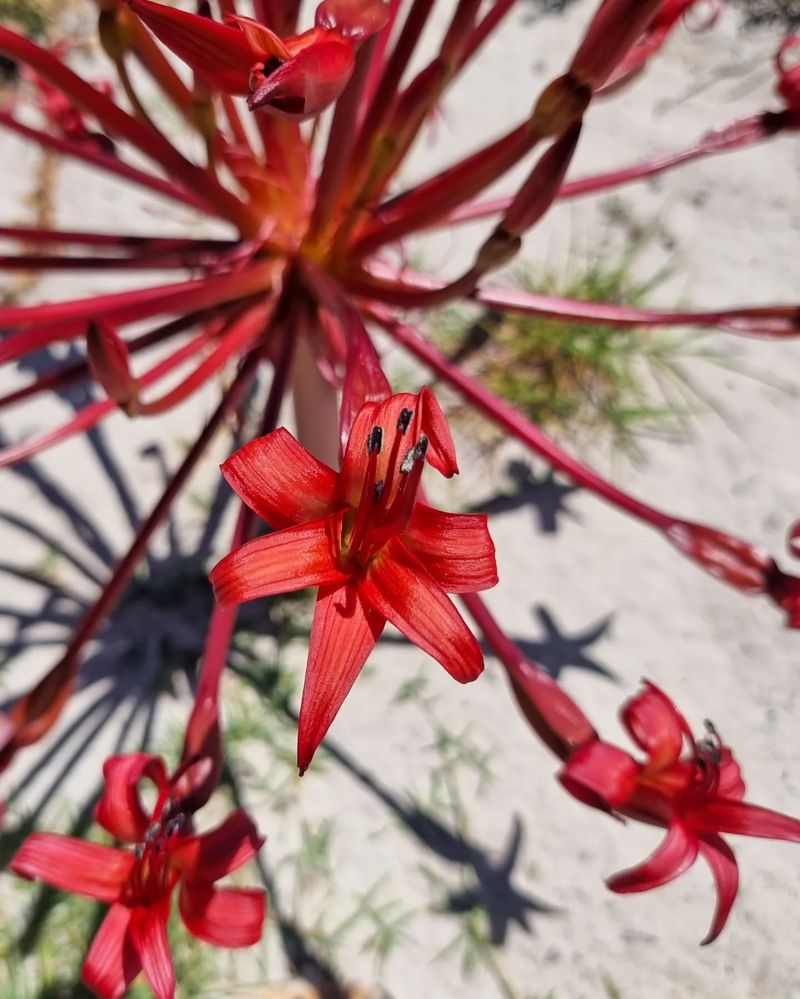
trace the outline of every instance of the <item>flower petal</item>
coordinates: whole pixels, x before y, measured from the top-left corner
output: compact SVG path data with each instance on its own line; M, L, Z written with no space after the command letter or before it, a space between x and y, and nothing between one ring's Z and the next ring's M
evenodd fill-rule
M708 865L714 878L717 892L717 903L713 920L707 936L701 941L701 945L709 944L718 937L725 925L738 891L738 867L734 853L725 841L717 835L709 834L701 836L699 844L700 853Z
M654 684L647 682L644 690L626 702L621 711L621 719L632 739L649 757L648 770L661 770L677 761L682 751L684 736L693 741L688 724L670 699Z
M185 871L187 877L212 883L242 866L255 856L264 842L252 820L243 810L237 809L218 827L201 835L192 837L175 847L172 858L175 865Z
M698 851L698 839L681 821L676 820L671 823L665 838L656 850L642 863L611 876L606 883L613 892L628 893L645 891L661 886L676 878L690 867L695 861Z
M386 620L364 601L356 586L349 584L321 587L315 609L298 728L298 763L301 773L305 771L380 635Z
M630 754L608 743L595 739L581 746L571 754L558 776L560 783L576 798L591 807L606 811L621 807L627 803L633 793L641 767Z
M289 528L258 538L236 549L217 563L210 575L216 598L223 607L275 594L285 593L313 586L344 581L347 577L340 568L335 553L339 518L328 518Z
M444 476L449 478L458 473L455 447L446 418L437 400L427 385L420 390L419 399L422 410L421 428L429 440L429 446L426 457L429 463Z
M234 453L221 467L222 473L237 495L258 515L276 529L323 518L333 510L336 489L337 473L309 453L285 428L281 427L268 435L253 440Z
M251 67L258 58L258 53L253 52L244 33L236 28L218 23L209 18L146 0L126 0L128 5L160 40L209 84L230 93L243 95L249 93L249 79Z
M104 792L95 810L95 820L120 841L131 843L141 842L151 820L141 804L138 789L139 782L144 778L151 780L160 792L166 788L168 780L162 757L144 753L132 753L108 758L103 765L105 783Z
M146 977L156 999L174 999L176 984L174 966L168 938L167 927L170 910L170 899L169 895L150 905L137 907L133 910L130 925L131 939L141 962Z
M53 887L106 902L116 902L132 870L135 861L134 854L119 849L56 834L35 833L27 837L9 865L14 872L22 877L44 881Z
M483 656L479 645L453 603L416 558L398 538L392 538L373 560L363 580L359 580L359 591L373 609L388 620L410 640L436 659L458 682L468 682L477 678L483 670Z
M141 963L131 940L129 929L132 910L121 904L113 904L107 913L95 935L81 970L81 980L102 999L120 999L141 970Z
M402 535L403 542L422 563L433 578L447 593L474 592L495 586L498 580L494 545L488 531L486 515L454 514L438 510L417 502L408 525Z
M179 899L180 912L184 923L193 936L215 946L230 948L248 947L258 942L261 938L266 911L266 894L263 890L238 888L216 889L207 882L188 879L182 883Z
M354 53L352 45L334 32L329 32L330 38L310 45L298 52L268 75L247 100L251 111L270 110L295 119L310 117L319 113L340 96L349 80L354 66Z
M755 837L800 842L800 820L766 808L740 801L717 797L691 810L686 819L696 831L703 833L730 833Z

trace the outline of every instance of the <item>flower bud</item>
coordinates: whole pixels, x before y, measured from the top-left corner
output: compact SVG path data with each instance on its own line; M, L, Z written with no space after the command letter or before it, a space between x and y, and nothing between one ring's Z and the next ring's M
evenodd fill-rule
M126 345L113 328L106 324L92 321L87 332L87 359L93 375L105 391L109 398L130 415L135 411L138 389L137 381L130 372L129 357Z

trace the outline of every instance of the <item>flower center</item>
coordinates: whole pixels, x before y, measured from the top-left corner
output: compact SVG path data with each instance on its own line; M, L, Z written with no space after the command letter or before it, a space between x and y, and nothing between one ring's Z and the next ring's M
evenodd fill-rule
M341 548L343 559L364 567L391 537L403 530L412 512L428 446L428 438L422 433L413 444L406 436L414 415L412 410L403 408L391 433L391 446L387 455L384 451L385 438L389 436L381 426L373 426L366 441L368 461L358 506L345 516L342 528Z
M144 840L135 847L136 862L124 894L124 901L130 905L150 905L163 898L171 892L180 875L178 871L171 862L176 843L181 836L185 821L185 816L179 813L166 821L156 821L149 826L145 834Z

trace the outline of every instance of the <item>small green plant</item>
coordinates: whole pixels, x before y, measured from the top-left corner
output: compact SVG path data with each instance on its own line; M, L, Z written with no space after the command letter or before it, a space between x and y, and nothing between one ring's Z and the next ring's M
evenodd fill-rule
M608 437L612 446L635 454L637 437L647 432L681 437L699 398L680 362L689 353L687 338L642 327L634 328L612 327L587 321L559 321L528 315L507 314L487 309L470 322L461 310L450 309L442 313L434 324L434 334L453 359L466 365L487 387L519 408L526 416L544 428L578 439ZM670 275L664 268L643 279L637 276L637 259L647 239L647 233L632 239L622 251L603 251L594 258L571 266L569 273L518 271L515 283L526 291L561 297L643 307L649 295Z

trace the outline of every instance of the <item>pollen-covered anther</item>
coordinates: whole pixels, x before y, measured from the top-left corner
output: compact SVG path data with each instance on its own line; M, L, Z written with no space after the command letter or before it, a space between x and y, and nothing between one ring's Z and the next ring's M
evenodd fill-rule
M413 447L408 450L401 463L399 470L400 474L409 474L417 463L425 458L429 442L426 436L422 435L418 443Z

